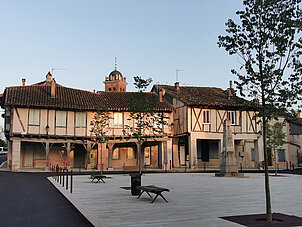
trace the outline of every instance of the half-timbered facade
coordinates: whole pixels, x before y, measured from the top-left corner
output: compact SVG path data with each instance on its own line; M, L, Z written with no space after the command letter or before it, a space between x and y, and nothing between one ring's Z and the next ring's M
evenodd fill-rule
M231 88L226 91L219 88L211 87L193 87L179 86L179 83L175 83L175 86L161 85L155 85L152 90L162 95L164 99L171 103L175 107L174 120L173 155L173 168L188 167L193 169L204 168L219 168L220 158L220 154L223 148L223 122L227 117L231 122L233 134L235 151L237 158L237 162L245 168L254 168L259 166L263 160L261 129L255 118L255 112L251 109L247 110L243 110L242 106L232 97Z
M20 171L21 169L32 168L49 170L50 166L84 169L101 169L101 161L104 170L121 170L126 166L138 166L137 144L135 140L124 137L123 132L126 124L135 124L129 120L128 101L131 96L132 92L109 92L101 91L97 93L65 87L58 84L53 80L49 72L45 81L34 85L10 87L6 88L1 99L1 107L5 109L5 135L9 142L8 167L13 171ZM156 111L164 113L168 119L168 125L164 126L165 135L158 138L150 140L143 145L141 160L142 165L147 169L168 169L172 154L171 124L173 119L172 115L173 107L164 100L158 104ZM90 124L98 106L105 107L110 111L111 118L109 124L110 129L107 134L110 138L108 142L96 145L92 143L93 137ZM125 82L125 78L115 78L116 80L121 79Z

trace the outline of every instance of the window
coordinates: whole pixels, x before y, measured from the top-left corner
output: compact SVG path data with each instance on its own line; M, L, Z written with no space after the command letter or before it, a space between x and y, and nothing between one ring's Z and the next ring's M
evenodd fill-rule
M40 123L40 110L38 109L30 109L29 112L29 125L39 125Z
M210 122L210 111L208 110L204 110L203 113L203 123L205 124L209 124Z
M255 161L255 149L251 149L252 159L252 161Z
M128 159L135 159L135 156L134 149L130 147L128 147L127 154Z
M120 159L119 154L119 148L115 148L113 151L112 159L115 160L116 160Z
M209 144L209 158L212 159L216 159L220 158L218 156L218 143L213 141L212 143L212 140Z
M76 112L76 127L86 127L86 112Z
M233 125L236 125L236 112L234 111L228 111L227 117L230 121L232 126Z
M123 114L119 112L115 112L114 115L114 127L117 127L122 128L123 126Z
M66 127L66 111L56 111L56 126L61 127Z
M197 139L197 159L201 159L202 161L207 162L210 160L208 159L217 159L219 158L218 151L218 141L216 140L207 140Z
M281 162L285 162L285 158L284 149L280 149L279 151L278 149L278 161Z

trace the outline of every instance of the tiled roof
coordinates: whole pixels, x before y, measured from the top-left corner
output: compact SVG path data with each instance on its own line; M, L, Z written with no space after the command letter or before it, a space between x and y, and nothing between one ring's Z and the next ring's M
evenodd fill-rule
M154 85L160 88L164 89L165 93L170 95L179 99L189 106L196 106L229 107L236 107L243 106L239 104L246 101L240 98L233 96L229 99L226 91L220 88L212 87L202 87L184 86L180 86L179 91L176 91L174 86L164 85Z
M97 106L105 107L111 110L128 110L128 101L133 93L129 92L101 92L95 93L87 91L65 87L60 85L56 84L55 97L51 97L51 85L41 83L40 85L38 84L27 86L6 87L4 94L4 99L3 101L5 105L9 105L25 107L33 107L61 109L80 110L95 110ZM159 108L156 110L163 111L173 111L173 107L166 101L159 103ZM152 93L147 93L153 96L156 96L156 94Z

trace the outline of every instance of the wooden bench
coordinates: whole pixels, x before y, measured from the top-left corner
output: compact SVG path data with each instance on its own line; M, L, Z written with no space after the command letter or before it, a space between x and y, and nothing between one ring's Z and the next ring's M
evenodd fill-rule
M137 166L123 166L123 172L127 173L138 172L139 172L139 167ZM145 171L145 168L141 168L141 171Z
M105 175L97 174L92 174L91 177L92 178L91 182L92 182L96 179L98 181L94 182L97 183L101 181L104 183L105 183L103 179L103 178L107 178L106 177Z
M137 199L141 197L140 196L144 193L142 192L146 192L150 197L151 198L153 197L149 194L151 193L156 194L156 195L152 201L150 202L153 203L159 195L160 196L165 200L163 201L168 202L162 194L162 192L166 191L169 192L169 189L155 186L153 185L150 185L146 186L137 186L136 189L141 190L141 192L137 198Z

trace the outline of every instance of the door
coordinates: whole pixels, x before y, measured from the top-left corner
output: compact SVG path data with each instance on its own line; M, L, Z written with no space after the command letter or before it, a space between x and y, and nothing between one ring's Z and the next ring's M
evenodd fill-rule
M33 167L34 165L34 150L32 146L26 146L25 144L24 153L24 167Z

